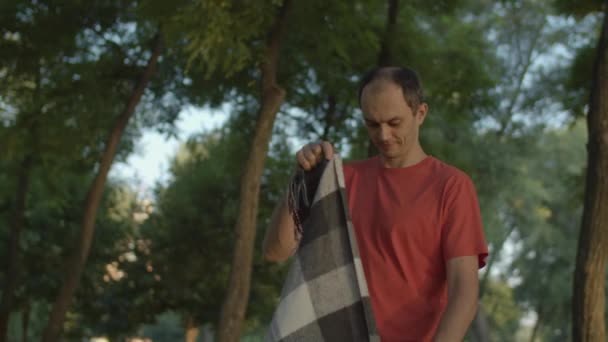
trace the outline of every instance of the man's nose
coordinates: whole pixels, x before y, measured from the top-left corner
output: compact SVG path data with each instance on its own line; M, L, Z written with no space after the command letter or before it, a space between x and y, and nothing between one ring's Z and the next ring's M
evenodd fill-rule
M381 141L388 141L390 138L390 130L388 126L386 125L381 125L379 129L379 136Z

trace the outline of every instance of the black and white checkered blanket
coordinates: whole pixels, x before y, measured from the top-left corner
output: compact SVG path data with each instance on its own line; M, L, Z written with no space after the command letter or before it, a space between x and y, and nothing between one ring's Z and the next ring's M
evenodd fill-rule
M346 199L344 176L340 158L336 156L311 172L298 171L291 181L289 193L290 208L301 233L299 246L295 254L282 290L280 301L276 309L266 337L267 341L379 341L366 283ZM310 201L312 193L315 197Z

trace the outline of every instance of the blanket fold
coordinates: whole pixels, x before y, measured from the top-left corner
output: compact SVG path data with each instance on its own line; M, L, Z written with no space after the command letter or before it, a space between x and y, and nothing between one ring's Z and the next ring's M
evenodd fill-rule
M380 341L377 331L353 227L348 210L341 159L337 155L332 159L317 167L309 174L300 169L292 179L289 187L288 202L298 228L296 234L299 241L299 246L293 258L281 295L266 336L266 341Z

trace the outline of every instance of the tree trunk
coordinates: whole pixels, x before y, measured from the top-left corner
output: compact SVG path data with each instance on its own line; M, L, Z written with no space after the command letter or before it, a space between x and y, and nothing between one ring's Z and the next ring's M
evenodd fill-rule
M471 327L473 334L477 342L485 342L491 340L489 333L489 326L487 322L487 315L483 309L481 301L487 290L489 282L491 271L496 260L496 256L500 255L507 240L514 230L515 226L511 225L504 238L500 240L493 252L494 257L489 258L486 267L485 273L480 283L479 292L479 307Z
M378 66L382 67L387 66L392 66L394 62L393 49L393 44L396 32L397 24L397 18L399 11L399 0L388 0L387 19L387 23L386 28L381 44L381 50L378 57Z
M504 236L504 238L499 241L494 249L493 248L492 255L488 259L485 272L481 282L480 283L479 294L479 298L482 299L487 290L490 277L491 271L495 263L497 257L501 254L506 242L511 235L515 229L515 225L510 225L510 228Z
M590 96L590 102L587 120L589 141L587 146L588 156L585 196L581 231L580 231L574 279L572 308L573 320L573 341L606 341L605 324L605 301L606 259L608 255L608 183L608 56L607 52L608 44L608 1L605 1L604 7L605 11L601 34L598 45Z
M476 342L490 342L491 340L489 333L489 325L487 319L487 315L480 301L478 305L478 310L474 319L471 326L472 332L473 337Z
M200 342L214 342L214 335L213 331L212 326L211 324L206 324L208 325L203 326L202 333L202 341Z
M26 304L24 309L22 313L22 342L26 342L30 340L28 338L29 326L31 309L30 304Z
M388 0L386 29L381 41L381 49L378 56L378 66L381 67L393 65L393 61L394 57L392 52L394 39L397 26L397 19L399 11L399 0ZM368 141L368 157L372 157L376 155L377 151L370 138Z
M185 323L185 342L196 342L200 331L198 325L195 320L191 317L187 317Z
M235 243L228 289L222 307L217 335L219 342L238 342L240 335L248 302L252 267L253 254L256 231L256 223L260 185L260 181L276 116L285 97L285 90L276 82L280 45L292 0L285 0L276 18L267 38L263 60L260 65L262 89L261 107L258 113L254 137L242 175L240 192L239 209L235 230Z
M31 164L31 156L26 156L19 166L14 210L11 216L9 236L7 246L8 253L6 263L7 263L6 272L6 282L3 289L0 305L0 341L4 342L8 340L8 326L14 300L14 293L17 288L20 275L20 255L19 255L21 233L25 224L25 217L26 197L29 186L29 179Z
M87 259L94 234L97 211L103 192L106 180L123 133L143 94L145 89L156 70L156 66L162 47L162 41L160 31L154 38L153 52L140 78L135 85L123 111L115 122L107 142L99 164L99 168L93 182L90 186L84 205L84 213L81 231L74 254L67 259L63 269L63 284L55 301L46 327L43 336L42 342L53 342L58 341L66 314L79 283Z
M330 129L334 126L334 122L336 118L336 100L335 95L329 94L327 98L327 108L325 112L323 132L322 133L320 139L325 141L329 139Z
M531 342L535 342L536 338L537 338L538 332L540 328L542 320L541 319L541 312L538 312L537 314L538 316L536 320L531 334L530 341Z

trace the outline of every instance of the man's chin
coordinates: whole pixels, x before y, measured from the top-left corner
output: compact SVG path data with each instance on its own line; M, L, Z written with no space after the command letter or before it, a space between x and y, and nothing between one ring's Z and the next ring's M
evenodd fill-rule
M399 151L395 150L390 150L388 151L382 150L381 149L380 154L383 158L390 159L398 158L400 156Z
M386 153L389 154L394 153L398 151L398 146L395 144L387 144L389 145L381 144L376 144L376 148L382 153Z

